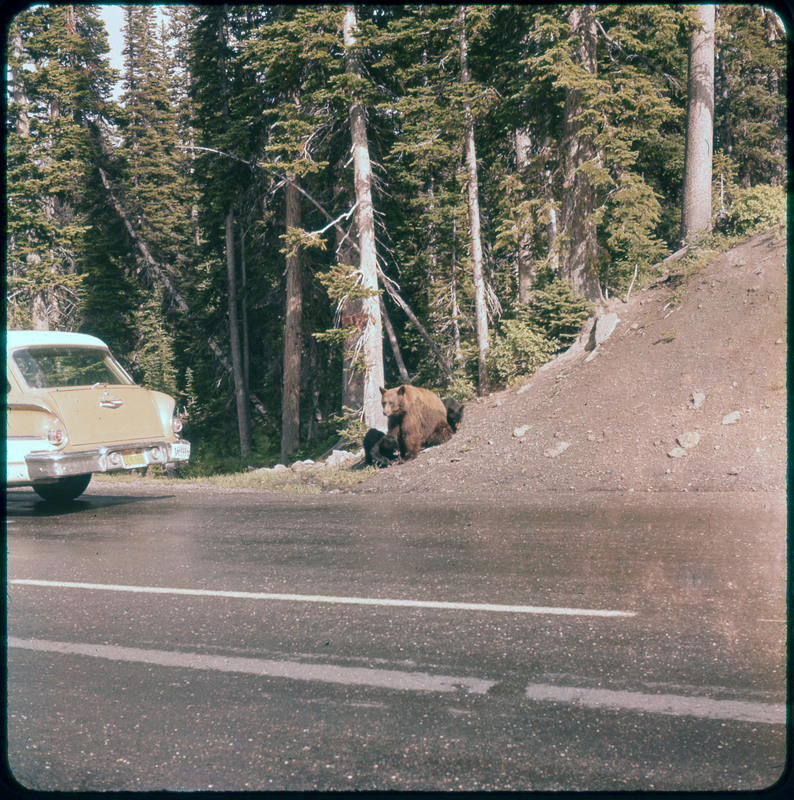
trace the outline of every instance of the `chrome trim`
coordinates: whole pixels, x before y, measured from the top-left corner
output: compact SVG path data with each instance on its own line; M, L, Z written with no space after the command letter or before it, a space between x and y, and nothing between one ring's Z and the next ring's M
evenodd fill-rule
M43 403L32 401L19 402L15 401L7 401L3 404L9 409L13 408L16 409L23 409L25 408L45 411L57 419L58 417L54 410Z
M121 398L113 396L108 396L107 391L102 397L99 402L100 407L115 409L123 405L123 401Z
M189 461L190 443L182 439L175 441L150 441L112 445L101 445L92 450L62 453L33 453L25 456L30 481L51 480L72 475L120 471L137 467L125 468L121 462L121 455L135 451L142 451L146 466L153 464L163 464L185 462ZM111 463L110 458L112 454L118 454L118 464Z

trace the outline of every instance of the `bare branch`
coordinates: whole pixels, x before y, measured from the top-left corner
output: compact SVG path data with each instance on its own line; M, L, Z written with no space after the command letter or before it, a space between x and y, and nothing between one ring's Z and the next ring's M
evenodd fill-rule
M233 377L232 365L214 338L205 331L192 313L186 301L172 283L167 273L152 256L145 243L137 233L130 222L126 213L113 192L104 169L99 168L100 176L117 213L123 222L131 238L138 248L146 263L152 272L165 287L173 301L198 331L206 336L211 350L216 359L227 373ZM249 392L250 399L264 420L269 421L269 416L260 400L253 392Z

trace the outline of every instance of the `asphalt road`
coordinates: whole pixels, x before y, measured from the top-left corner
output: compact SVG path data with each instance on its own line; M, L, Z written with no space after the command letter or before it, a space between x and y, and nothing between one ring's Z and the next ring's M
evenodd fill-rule
M419 496L378 498L371 495L296 496L194 487L96 483L71 508L49 509L29 491L10 491L7 502L8 766L21 786L42 790L363 790L367 789L684 790L760 789L776 783L786 764L786 507L781 495L758 493L665 494L555 493L498 507Z

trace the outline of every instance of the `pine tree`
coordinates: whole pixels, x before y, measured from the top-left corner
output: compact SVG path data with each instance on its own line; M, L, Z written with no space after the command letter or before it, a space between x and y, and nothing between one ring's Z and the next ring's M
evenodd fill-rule
M9 29L11 48L9 59L13 98L9 108L10 127L7 144L7 248L9 301L7 308L9 326L69 329L78 324L79 305L82 292L83 250L95 197L91 190L97 182L92 168L101 154L101 131L114 111L108 100L111 71L104 57L108 50L106 37L93 7L86 6L35 7L16 16Z

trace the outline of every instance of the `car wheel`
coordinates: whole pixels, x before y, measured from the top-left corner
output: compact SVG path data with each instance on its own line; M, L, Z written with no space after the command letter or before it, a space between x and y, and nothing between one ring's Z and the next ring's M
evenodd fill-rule
M58 479L56 483L34 485L33 488L36 493L45 500L51 502L67 502L75 499L85 491L91 479L92 474L65 477Z

